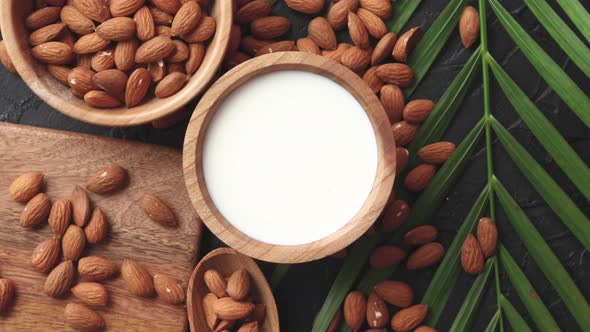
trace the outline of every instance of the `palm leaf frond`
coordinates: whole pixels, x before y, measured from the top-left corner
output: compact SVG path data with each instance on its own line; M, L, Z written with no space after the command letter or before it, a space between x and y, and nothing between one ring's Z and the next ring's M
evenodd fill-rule
M584 35L587 41L590 42L590 15L584 6L577 0L557 0L557 2L583 35Z
M399 33L411 17L420 4L421 4L422 0L398 0L393 6L391 18L386 21L386 26L388 26L390 31L397 33Z
M524 332L533 332L526 322L510 302L502 294L499 299L499 303L500 303L503 311L513 331Z

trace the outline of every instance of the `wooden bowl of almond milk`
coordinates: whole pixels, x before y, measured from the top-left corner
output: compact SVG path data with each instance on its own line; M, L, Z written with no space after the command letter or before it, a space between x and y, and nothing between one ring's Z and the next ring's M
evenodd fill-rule
M358 76L343 66L323 57L300 52L282 52L257 57L236 67L219 79L201 99L190 121L185 138L183 160L186 186L197 213L212 232L229 246L246 255L265 261L285 263L307 262L325 257L346 247L365 233L381 213L391 192L395 176L395 145L389 121L379 99Z

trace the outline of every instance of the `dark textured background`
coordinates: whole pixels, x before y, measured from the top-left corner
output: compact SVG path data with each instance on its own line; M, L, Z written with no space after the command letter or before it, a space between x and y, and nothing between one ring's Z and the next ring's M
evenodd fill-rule
M168 129L158 130L148 125L129 128L111 128L88 125L69 118L55 111L38 99L20 79L0 68L0 121L117 137L181 148L187 121ZM524 209L562 262L585 296L590 297L590 258L585 250L534 191L500 146L494 141L494 164L495 172ZM505 33L493 14L488 13L490 48L495 57L582 157L590 165L590 131L547 86ZM328 258L317 262L293 266L275 294L280 313L282 330L292 332L309 331L314 314L319 310L342 261ZM464 217L486 182L485 149L482 145L472 159L462 178L449 194L446 201L431 221L440 228L442 244L448 246ZM491 88L492 112L533 155L586 213L590 213L590 205L560 170L518 117L494 81ZM499 209L500 238L521 266L564 331L579 331L577 325L555 292L531 259ZM473 51L463 49L456 30L450 40L413 97L438 99ZM590 94L590 82L565 55L520 0L503 0L504 4L519 22L584 91ZM457 144L481 116L483 111L481 77L478 78L444 138ZM441 319L438 330L447 331L474 278L462 275ZM408 26L421 25L427 29L448 1L424 0ZM473 331L482 331L497 308L494 287L489 287L473 325ZM274 13L292 18L291 40L305 36L308 17L291 11L281 0L273 8ZM435 269L417 273L400 270L394 278L408 281L414 286L417 300L421 297ZM502 291L528 321L526 311L513 291L506 277L502 275ZM203 253L223 244L207 233L204 240ZM566 16L553 1L548 1L568 23ZM263 268L269 275L274 265L261 263ZM590 0L582 0L586 7L590 8Z

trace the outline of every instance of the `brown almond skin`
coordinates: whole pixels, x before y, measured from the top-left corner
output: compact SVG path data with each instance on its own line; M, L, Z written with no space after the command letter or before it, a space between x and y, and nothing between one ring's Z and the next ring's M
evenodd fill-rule
M125 91L128 79L128 76L123 71L116 69L109 69L96 73L92 78L95 85L99 88L103 90L110 95L120 100L124 100Z
M177 13L181 6L179 0L151 0L151 2L154 6L163 11L169 14L173 15Z
M392 54L395 60L399 62L406 62L411 52L415 47L422 37L423 33L422 28L419 26L410 29L399 37L393 49Z
M20 219L21 226L29 228L39 226L45 219L46 221L50 213L51 208L51 204L47 195L43 193L39 193L32 198L26 205L23 210L21 214Z
M379 67L377 74L384 82L397 85L401 87L406 87L410 85L413 81L414 75L412 69L408 66L404 64L400 63L387 63L389 64L384 64Z
M360 0L360 6L368 10L378 16L382 19L386 19L390 17L392 8L392 4L391 1L385 0Z
M173 20L171 27L173 35L178 36L186 34L193 30L198 24L201 17L201 7L197 2L193 1L189 1L184 3L176 14Z
M406 256L406 252L401 248L397 246L391 245L385 245L376 248L371 254L369 258L369 263L372 268L379 269L396 265L400 263Z
M249 2L243 6L237 11L236 16L236 23L243 25L251 22L256 19L268 16L271 11L271 7L269 3L263 0L254 0Z
M188 75L192 75L199 69L205 54L206 50L205 45L201 43L190 43L189 46L189 57L185 64L185 70Z
M308 30L309 38L315 41L318 46L323 49L330 50L336 49L337 45L337 41L335 33L330 24L326 19L320 16L315 18L309 22L308 26Z
M79 66L72 69L69 73L67 78L68 84L71 90L75 95L79 96L83 96L87 93L98 88L96 86L92 79L95 73L95 72L90 69L83 67Z
M154 195L148 193L143 196L141 203L141 205L144 211L149 218L165 226L172 227L176 226L176 218L171 210L161 199Z
M91 54L102 50L106 48L110 43L110 41L105 39L101 37L98 33L95 32L93 33L81 36L76 42L73 47L73 51L78 54Z
M356 46L354 46L344 51L339 61L345 66L356 73L360 73L369 65L371 57L372 51L371 49L362 49ZM378 74L379 69L378 67L377 72Z
M116 17L128 16L134 13L144 4L144 0L111 0L109 8L112 15Z
M491 256L495 252L497 244L497 239L498 235L496 222L487 217L482 217L479 221L476 233L479 244L483 254L486 258Z
M12 280L5 278L0 278L0 313L7 313L14 303L14 301L16 290L15 284Z
M69 226L64 235L62 241L62 251L65 259L70 260L78 260L82 254L86 244L86 238L83 229L76 225L69 225Z
M127 173L125 169L119 165L113 164L102 168L97 171L95 175L89 178L86 184L86 189L96 193L102 194L116 191L121 189L125 184L127 177Z
M25 20L25 26L30 30L35 30L55 22L59 19L62 8L56 7L47 7L36 10L29 15Z
M366 313L366 300L364 296L361 292L357 291L351 291L347 296L344 302L343 311L344 315L344 319L349 328L354 331L358 331L362 326L365 319Z
M317 14L323 9L325 1L321 0L284 0L288 7L295 11L306 14Z
M301 38L296 41L297 48L300 52L304 52L312 54L320 55L321 53L319 46L310 38Z
M71 327L77 330L82 331L99 331L104 329L106 325L104 319L96 312L82 305L73 303L70 303L65 306L64 316L66 323Z
M211 293L209 293L203 297L202 302L203 311L207 324L210 329L214 329L217 324L218 320L218 319L214 311L214 304L217 300L218 298L215 294Z
M355 44L359 47L364 49L369 47L370 43L369 42L369 37L368 33L364 24L358 16L352 12L348 12L348 28L349 34L354 44Z
M367 84L372 91L376 94L379 93L384 83L377 77L376 72L376 71L378 67L374 66L374 67L369 68L365 73L362 78Z
M44 291L48 296L55 297L60 297L64 295L70 288L74 280L75 274L75 269L72 260L66 260L54 268L51 272L46 279L44 286Z
M169 304L181 304L184 302L185 294L184 290L181 284L176 280L170 277L160 274L156 274L153 278L155 290L159 297Z
M154 23L158 25L171 25L171 24L173 20L173 16L155 7L148 7L153 18Z
M143 297L149 297L153 295L154 291L154 285L153 280L148 271L140 264L134 261L127 259L125 259L122 264L121 269L121 275L125 283L126 287L132 294Z
M91 244L98 244L102 242L106 239L109 229L109 225L105 215L100 208L96 207L93 212L89 221L84 230L87 242Z
M343 54L352 47L352 45L345 43L340 43L339 45L338 43L336 50L322 50L322 56L323 56L331 60L341 63L342 57Z
M251 322L243 325L236 331L239 332L257 332L259 331L259 327L258 322Z
M431 242L420 247L413 252L408 258L406 265L407 269L414 270L426 268L431 266L439 262L443 257L445 253L445 249L440 243L436 242Z
M215 33L216 29L216 23L215 19L209 16L203 16L200 20L196 28L187 34L180 37L188 43L201 43L207 41L212 38Z
M89 197L86 191L81 187L76 185L73 190L70 198L72 205L73 217L74 223L78 226L83 227L86 223L90 215L91 210Z
M401 121L392 125L392 130L396 145L399 146L405 146L409 144L414 138L418 129L418 124L410 123L406 121Z
M126 88L125 93L125 101L126 105L130 108L138 105L145 97L149 89L152 79L151 74L144 68L137 68L129 77Z
M171 55L166 58L165 61L169 63L176 64L184 62L188 59L189 55L189 50L188 46L185 42L178 40L174 40L173 42L175 46L175 51L172 52Z
M265 40L269 40L277 38L285 34L289 31L291 24L287 18L279 16L268 16L253 20L250 25L250 29L253 35L257 38Z
M11 184L9 188L9 192L12 199L17 202L22 203L27 202L40 192L43 184L43 174L38 172L30 172L21 175L14 180Z
M381 18L369 11L363 8L359 8L356 13L366 27L368 33L373 37L377 39L381 38L389 32L384 22Z
M111 18L111 15L107 0L71 0L70 3L75 6L78 10L91 19L99 22L103 22Z
M214 330L214 332L222 332L231 331L231 330L236 324L236 320L221 320Z
M418 304L411 307L398 311L393 317L391 321L391 326L394 331L404 332L411 331L421 323L425 318L427 314L428 310L428 306L425 304Z
M245 36L241 38L240 43L240 50L250 55L255 55L258 51L271 43L268 41L256 39L255 37L251 36Z
M66 66L56 65L48 65L47 68L48 72L62 84L66 86L69 86L67 78L71 70L70 68Z
M341 30L345 28L347 24L348 17L348 13L352 11L356 11L358 7L359 0L343 0L335 3L329 8L327 16L327 20L333 28L335 30Z
M255 56L260 56L266 54L279 52L290 51L294 49L295 45L294 41L288 40L284 40L286 41L282 41L271 43L259 49Z
M187 82L187 77L185 74L177 72L171 72L162 79L157 85L154 92L155 96L159 98L163 98L171 96L181 90Z
M108 20L101 24L96 28L96 32L102 39L114 41L123 41L128 40L135 36L136 30L136 25L135 21L131 18L127 17L116 17Z
M114 48L110 48L102 51L98 52L92 56L91 61L91 67L94 71L99 72L110 69L114 67Z
M170 38L162 36L157 36L143 43L137 50L135 57L135 62L140 64L151 63L156 62L162 60L171 54L175 49L174 44Z
M225 297L217 299L213 305L214 311L218 318L225 320L237 320L242 319L246 317L253 311L255 307L253 303L247 302L243 302L237 301L229 297Z
M418 166L409 172L407 174L404 180L404 185L409 191L414 192L418 192L422 190L427 187L431 180L434 176L436 172L436 166L428 164L423 164Z
M381 63L390 55L397 40L397 35L393 32L388 32L380 39L376 45L373 53L371 59L371 63L373 66L377 65Z
M396 174L401 174L405 169L408 163L409 156L409 152L406 148L402 147L396 147Z
M238 301L245 300L250 292L250 286L251 282L249 273L245 269L241 269L236 271L232 274L228 280L227 285L227 292L230 297Z
M478 10L471 6L466 6L464 9L459 22L459 30L462 42L465 48L470 48L475 42L479 36L480 23Z
M413 331L416 332L437 332L437 330L428 326L424 325L422 325L418 327Z
M35 248L32 254L31 264L33 268L37 271L41 273L49 273L58 261L60 252L60 240L54 237L43 241Z
M411 305L414 297L412 289L409 285L403 282L395 281L391 280L387 280L380 283L376 285L374 290L379 297L388 303L398 307L404 308Z
M227 287L227 283L224 277L216 270L211 269L204 272L204 281L210 291L220 298L228 296L226 291Z
M95 26L94 22L89 18L79 11L76 7L71 5L68 5L63 7L60 14L61 20L67 25L68 29L75 33L82 35L89 34L94 32Z
M382 328L386 326L389 321L390 317L389 312L387 305L384 300L379 297L375 292L372 292L367 299L367 303L366 318L368 325L372 328Z
M116 264L109 260L105 258L96 256L88 256L80 259L78 263L78 272L81 279L88 281L102 281L110 278L114 276L117 272L118 268Z
M88 305L93 306L107 306L109 299L109 295L106 287L101 284L93 282L82 282L71 288L71 293L81 302Z
M473 234L469 234L464 241L461 250L461 263L465 272L472 275L476 275L482 272L484 268L484 257L478 242Z
M396 200L386 208L383 213L383 220L382 231L386 233L392 232L398 229L403 225L409 216L410 212L410 206L406 201L402 200Z
M455 144L451 142L436 142L423 147L417 153L418 157L428 163L433 164L441 164L448 160L456 148Z
M151 39L156 36L156 31L154 19L152 12L147 6L143 6L134 14L133 18L136 23L136 28L137 38L142 41L146 41Z
M166 65L163 60L162 60L155 63L151 63L147 65L147 69L150 74L152 78L152 81L156 83L160 82L166 75Z
M423 99L416 99L407 103L403 111L403 116L404 120L414 123L420 123L424 121L430 114L436 105L431 100Z
M104 108L106 109L111 108L115 108L121 105L121 100L112 96L108 93L104 91L100 90L94 90L90 91L84 95L84 102L89 105L96 108Z
M72 206L71 202L67 199L61 199L55 200L51 208L48 221L49 225L53 232L57 237L62 237L66 231L72 219Z
M414 228L409 231L404 235L403 240L404 244L411 245L422 245L436 240L438 233L437 229L431 225L423 225Z
M40 61L48 64L57 65L61 65L68 64L73 58L73 54L72 47L65 43L61 42L52 41L38 45L32 48L31 53L34 58Z
M65 28L65 24L61 23L54 23L41 28L34 31L29 35L29 41L30 45L34 46L54 40L58 37Z

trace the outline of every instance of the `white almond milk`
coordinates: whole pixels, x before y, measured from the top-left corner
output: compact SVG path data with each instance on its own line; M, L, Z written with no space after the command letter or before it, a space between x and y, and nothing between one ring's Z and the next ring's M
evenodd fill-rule
M377 144L373 128L362 106L347 90L324 76L303 71L285 70L265 74L245 83L226 98L214 116L208 128L204 144L203 167L206 187L214 203L223 216L238 229L252 238L269 244L290 245L306 244L326 237L344 226L358 211L368 197L376 176L378 160Z

